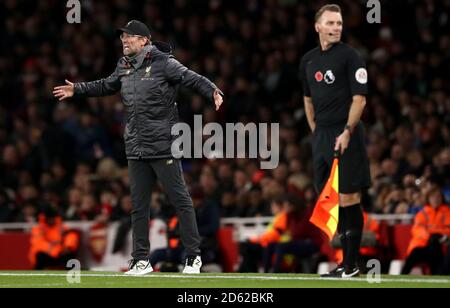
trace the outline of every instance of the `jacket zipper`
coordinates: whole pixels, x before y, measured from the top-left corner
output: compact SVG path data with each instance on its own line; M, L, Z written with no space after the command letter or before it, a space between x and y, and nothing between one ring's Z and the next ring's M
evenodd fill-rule
M137 69L135 69L135 71L133 75L133 81L134 89L133 93L134 97L134 107L135 117L137 129L137 139L139 150L139 161L142 157L142 151L140 134L140 130L138 116L137 108L136 95L136 77Z

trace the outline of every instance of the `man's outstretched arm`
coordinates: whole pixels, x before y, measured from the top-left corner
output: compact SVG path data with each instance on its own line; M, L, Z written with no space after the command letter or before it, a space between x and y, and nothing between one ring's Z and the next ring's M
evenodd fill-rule
M216 110L218 110L223 102L223 92L213 83L205 77L198 74L190 70L183 65L174 58L169 58L166 67L165 72L167 77L170 82L178 83L199 93L206 98L214 101L216 106Z
M62 86L58 86L54 88L53 93L60 101L74 96L85 97L91 97L106 96L114 94L120 90L121 84L116 71L108 77L99 80L88 82L73 83L65 79L66 85Z

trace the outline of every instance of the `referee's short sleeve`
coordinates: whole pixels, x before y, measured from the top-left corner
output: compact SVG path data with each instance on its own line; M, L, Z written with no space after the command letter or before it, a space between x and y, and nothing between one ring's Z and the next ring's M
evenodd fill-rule
M352 49L352 50L347 61L347 68L348 78L350 82L350 87L352 96L357 95L367 95L368 90L367 89L368 75L365 62L361 55L357 51Z
M306 68L306 64L307 60L303 57L300 64L299 73L299 78L301 82L304 96L311 97L311 94L307 79Z

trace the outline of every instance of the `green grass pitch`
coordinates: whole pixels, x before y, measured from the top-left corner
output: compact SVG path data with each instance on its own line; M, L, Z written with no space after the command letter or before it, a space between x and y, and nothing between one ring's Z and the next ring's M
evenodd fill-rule
M63 271L0 271L0 288L131 288L323 288L346 288L350 287L367 288L450 288L450 277L412 276L390 276L382 275L380 283L369 283L365 276L348 280L332 279L321 279L316 275L294 274L252 274L224 273L203 273L199 275L184 275L180 273L152 273L145 276L137 277L125 276L121 273L107 272L94 272L82 271L80 277L80 283L68 283L67 278L67 272Z

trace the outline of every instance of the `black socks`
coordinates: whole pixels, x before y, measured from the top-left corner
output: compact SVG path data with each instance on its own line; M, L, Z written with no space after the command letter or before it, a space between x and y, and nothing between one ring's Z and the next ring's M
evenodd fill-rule
M346 229L347 221L346 212L343 207L339 207L339 216L337 230L339 239L342 245L343 253L343 264L346 264L346 254L348 250L347 246L346 233Z
M345 207L340 207L338 228L339 236L343 245L344 264L346 268L351 269L357 267L359 259L359 252L361 243L363 227L364 227L364 221L362 209L361 205L359 203L357 204ZM343 218L341 227L339 226L341 221L341 217Z

